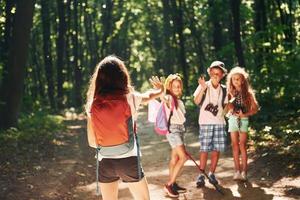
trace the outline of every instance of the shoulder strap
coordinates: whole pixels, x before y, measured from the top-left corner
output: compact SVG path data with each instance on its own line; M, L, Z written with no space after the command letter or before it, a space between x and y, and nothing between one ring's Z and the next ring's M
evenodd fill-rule
M225 104L224 101L225 103L226 93L227 95L226 86L221 84L222 92L222 107L224 108Z
M207 87L204 91L202 98L199 104L199 106L200 108L203 104L206 97L207 88L209 87Z
M173 111L175 107L175 102L173 101L175 101L173 97L171 96L172 99L171 104L170 114L167 122L168 130L170 133L169 127L170 129L171 118L173 114Z

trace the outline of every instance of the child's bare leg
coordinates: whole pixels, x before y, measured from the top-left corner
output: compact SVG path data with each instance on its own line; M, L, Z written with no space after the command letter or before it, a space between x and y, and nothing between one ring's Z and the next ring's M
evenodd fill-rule
M216 169L219 157L220 152L218 151L212 151L211 154L211 159L210 172L214 173Z
M246 147L247 149L246 145L247 147L247 133L240 133L240 146L239 144L241 154L242 166L242 171L246 172L247 170L247 152Z
M205 170L207 162L208 152L200 152L200 169Z
M168 185L173 184L175 182L178 175L187 159L187 157L185 151L184 145L180 145L180 146L174 148L173 150L175 151L178 158L178 159L174 167L173 172L168 183Z
M172 149L171 154L171 158L169 164L169 181L173 175L174 167L175 167L178 160L179 159L175 150L176 149Z
M145 177L143 179L138 182L128 183L127 184L131 193L133 196L135 200L149 200L150 198L148 187L147 181Z
M118 200L118 181L114 181L116 182L108 183L100 183L100 186L102 197L103 200Z
M239 145L239 133L237 132L231 132L231 139L232 147L232 151L234 162L235 169L236 171L240 171L240 167L239 150L240 146Z

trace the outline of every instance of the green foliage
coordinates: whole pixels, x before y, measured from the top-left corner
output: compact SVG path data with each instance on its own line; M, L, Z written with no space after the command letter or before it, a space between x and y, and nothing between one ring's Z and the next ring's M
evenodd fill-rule
M26 116L21 117L19 121L19 128L11 128L5 131L0 132L0 152L2 157L1 161L11 161L18 158L17 162L26 162L26 157L30 156L34 156L34 158L36 154L43 154L46 150L50 152L52 148L52 141L55 137L56 133L65 129L65 125L63 123L63 117L56 115L52 115L43 112L39 112L35 113L32 113Z
M63 118L58 115L50 115L46 113L40 112L32 113L27 116L24 116L19 119L19 128L11 128L7 130L0 133L0 137L1 147L10 146L6 143L20 143L18 144L26 143L30 143L35 144L36 141L40 141L41 139L45 142L49 142L54 137L54 133L61 131L65 128L63 124Z

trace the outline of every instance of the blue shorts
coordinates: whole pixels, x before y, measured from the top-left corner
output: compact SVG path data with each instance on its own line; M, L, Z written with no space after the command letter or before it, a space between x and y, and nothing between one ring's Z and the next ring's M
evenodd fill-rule
M199 134L200 146L200 150L201 152L220 151L222 152L225 151L226 145L226 134L225 125L223 124L206 124L204 125L199 125Z
M174 148L176 147L184 144L184 135L185 129L184 125L172 124L171 123L169 130L170 128L170 133L167 134L166 137L171 147Z
M229 125L228 131L231 132L248 132L249 120L248 118L244 118L238 119L239 118L233 115L231 115L228 120L228 127Z

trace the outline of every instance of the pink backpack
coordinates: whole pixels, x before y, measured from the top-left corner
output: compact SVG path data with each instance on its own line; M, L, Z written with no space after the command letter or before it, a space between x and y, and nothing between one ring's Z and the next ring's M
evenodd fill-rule
M169 133L170 121L171 118L173 114L173 112L175 105L174 100L172 100L171 107L170 115L168 119L165 106L165 103L163 102L159 103L157 100L153 100L155 101L150 102L148 108L148 120L155 123L154 128L156 133L160 135L165 135Z

